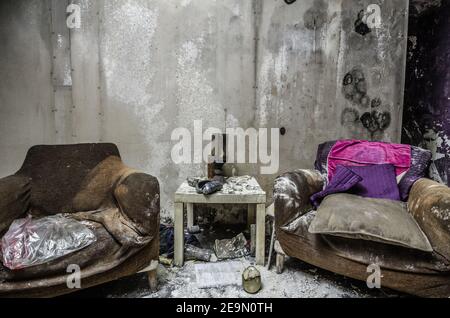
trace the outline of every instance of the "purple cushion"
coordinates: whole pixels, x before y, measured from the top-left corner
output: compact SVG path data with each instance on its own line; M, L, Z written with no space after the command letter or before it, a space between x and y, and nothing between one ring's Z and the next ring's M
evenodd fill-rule
M360 182L362 178L354 172L348 168L342 165L338 165L335 170L335 174L329 184L325 188L325 189L312 195L310 198L312 205L317 209L322 199L328 195L345 192L347 191Z
M362 178L360 182L351 188L350 193L365 197L386 199L395 200L400 200L400 194L396 179L395 167L390 164L380 164L382 165L359 166L347 166L349 169Z
M404 177L401 180L398 185L401 198L405 202L408 198L410 189L414 183L414 182L423 177L427 177L428 168L431 162L431 158L432 156L430 151L415 146L411 146L411 166ZM327 159L330 152L332 148L336 143L336 141L329 141L319 145L318 148L317 155L315 163L315 169L323 173L327 173Z

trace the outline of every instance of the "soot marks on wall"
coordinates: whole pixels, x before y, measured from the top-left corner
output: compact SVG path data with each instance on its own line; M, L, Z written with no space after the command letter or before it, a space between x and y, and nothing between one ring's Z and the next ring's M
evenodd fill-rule
M388 106L382 106L382 102L380 98L376 97L371 100L367 93L368 91L366 78L361 67L355 67L343 77L342 92L345 98L351 102L354 106L345 108L341 114L341 124L344 126L352 126L361 124L364 128L368 130L372 138L377 138L377 134L382 133L391 125L391 113L387 109L391 108Z
M355 22L355 32L356 32L361 35L364 36L371 32L371 30L369 27L363 20L365 14L364 10L361 10L358 14L357 20Z
M362 108L367 108L369 105L369 99L367 95L367 85L365 77L363 72L361 68L356 67L345 75L343 81L343 93L346 99L350 101L355 105L359 106Z
M388 128L391 122L391 114L388 112L383 112L378 110L374 110L374 111L364 113L361 117L361 122L366 129L372 134L376 133L377 132L382 132Z
M162 214L167 216L172 210L172 196L178 185L187 176L202 172L202 165L174 165L170 159L170 132L177 127L191 128L193 118L203 118L205 127L221 127L224 121L223 107L227 108L226 122L233 123L232 127L286 127L287 133L280 141L280 172L312 167L318 143L335 138L369 138L360 118L364 113L372 111L370 104L364 108L347 101L341 93L343 76L358 64L364 71L368 89L366 95L379 96L384 103L394 108L391 127L382 136L384 140L397 140L397 114L401 108L403 56L404 40L397 35L403 30L405 0L379 0L369 1L382 5L383 15L387 17L381 29L363 37L354 31L354 22L363 6L356 8L353 1L333 0L303 0L288 4L280 0L219 0L171 1L149 0L107 1L77 0L83 7L82 28L71 33L71 62L74 67L73 78L73 137L66 142L94 142L102 139L117 143L125 160L129 165L157 176L161 184ZM36 20L15 19L13 12L27 10L16 6L17 0L0 0L1 4L8 2L9 10L0 12L10 27L0 28L0 36L11 42L1 56L10 57L0 60L0 69L20 75L12 78L7 75L0 87L2 97L0 111L0 126L6 133L0 135L1 150L4 154L0 170L2 175L12 172L21 161L28 147L38 143L53 143L51 104L53 95L50 78L51 56L40 38L50 39L48 24L40 12L31 11ZM342 116L354 121L350 130L334 123L346 106L351 109ZM258 177L270 197L274 175ZM258 166L248 164L238 168L239 173L258 174ZM39 8L46 7L41 0L19 0L28 7L30 2ZM378 69L383 76L377 84L372 75ZM24 76L33 80L27 81L20 80ZM308 10L306 26L303 19ZM49 131L39 135L35 131ZM321 16L326 10L326 20Z
M402 142L420 146L431 150L433 154L433 162L430 172L433 179L450 185L450 76L450 39L448 35L450 31L450 1L434 1L412 0L410 4L409 31L405 93L405 105L403 117Z

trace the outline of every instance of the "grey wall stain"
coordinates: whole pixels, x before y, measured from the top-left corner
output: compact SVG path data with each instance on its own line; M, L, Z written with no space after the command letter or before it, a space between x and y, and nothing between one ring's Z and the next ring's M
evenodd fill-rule
M363 108L368 108L370 100L367 95L367 84L363 70L359 67L355 67L349 72L344 76L343 83L343 93L346 99L347 99L356 105Z
M343 77L342 92L347 100L351 101L357 108L345 108L341 115L341 124L345 126L353 125L360 122L364 128L368 130L372 139L376 139L379 134L384 132L390 125L392 120L390 112L381 110L382 102L378 96L372 99L367 94L368 89L365 75L363 71L360 67L355 67ZM390 107L386 105L385 109L390 109ZM370 106L371 110L366 111ZM359 115L362 110L363 114Z
M74 106L69 119L73 135L61 141L67 143L107 141L117 144L126 163L158 177L161 187L162 217L172 216L173 193L186 176L204 173L204 164L174 165L170 158L171 143L170 134L176 126L192 129L193 119L203 119L205 127L285 127L287 133L280 138L280 173L295 169L312 167L318 143L337 138L371 138L398 141L397 133L402 94L401 79L404 62L403 49L407 39L397 38L397 33L404 31L401 23L406 18L401 14L407 0L381 1L358 1L357 8L349 1L303 0L289 5L282 1L262 0L247 1L235 0L183 0L169 1L147 0L73 0L82 6L82 29L70 31ZM53 88L51 80L51 56L49 16L43 1L37 0L20 1L2 0L0 14L0 63L0 125L1 177L12 173L20 166L28 148L35 144L56 143ZM355 32L354 23L360 9L374 2L379 3L386 18L382 29L363 36ZM348 100L342 93L344 77L357 64L364 74L364 82L352 89L351 93L381 98L382 104L373 109L361 95ZM255 174L270 198L274 175L259 175L259 165L238 164L239 174ZM369 126L386 128L373 134L364 127L359 118L367 112ZM387 126L385 111L391 112L391 125ZM229 213L231 219L243 211Z
M328 8L328 4L323 0L315 0L313 6L306 11L303 17L304 24L306 28L312 30L316 30L322 28L325 24L327 22L328 16L327 12Z

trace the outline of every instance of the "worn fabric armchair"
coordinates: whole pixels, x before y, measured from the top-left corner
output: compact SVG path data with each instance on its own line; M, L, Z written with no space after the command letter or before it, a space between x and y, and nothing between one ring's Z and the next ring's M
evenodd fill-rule
M369 275L367 267L376 260L381 266L381 286L386 287L403 292L426 297L450 297L450 189L446 186L425 178L416 181L411 189L407 206L409 211L428 238L434 250L434 253L426 253L396 246L356 239L337 237L309 233L308 228L315 215L308 199L312 194L322 190L324 180L321 174L314 170L297 170L282 175L275 180L274 188L276 236L277 268L280 272L283 267L283 262L286 255L293 257L327 270L356 279L366 281Z
M0 235L4 234L15 219L25 217L27 212L34 217L46 216L62 213L66 216L87 222L94 231L97 241L81 250L44 264L13 271L0 265L0 297L42 297L55 296L76 291L67 287L67 269L70 264L77 264L81 270L81 288L86 288L133 274L145 268L149 269L149 282L152 288L156 288L156 266L147 267L151 264L157 262L159 255L159 185L156 178L128 167L122 163L118 149L114 144L80 144L76 145L36 146L30 149L20 170L12 176L0 179Z

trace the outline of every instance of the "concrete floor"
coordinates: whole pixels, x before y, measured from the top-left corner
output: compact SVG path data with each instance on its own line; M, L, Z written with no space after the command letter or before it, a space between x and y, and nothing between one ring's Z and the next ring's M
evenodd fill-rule
M149 289L146 274L138 274L99 286L71 294L64 297L109 297L132 298L171 298L214 298L218 297L231 298L265 297L270 298L356 298L379 297L398 297L403 296L389 290L371 290L367 288L366 283L348 278L320 269L296 259L288 258L285 263L285 271L281 274L276 274L274 263L270 271L265 267L257 266L261 273L263 287L261 291L254 295L247 294L240 285L201 289L197 285L194 261L188 261L182 268L159 265L158 274L159 290L153 294ZM224 227L218 226L202 226L202 233L196 235L202 247L211 249L216 238L230 238L243 231L248 237L248 232L245 225L228 225ZM242 263L242 271L247 267L254 264L254 257L246 257L233 261Z
M218 297L233 298L264 297L271 298L352 298L383 297L405 297L389 290L371 290L366 287L365 283L337 275L317 268L295 259L287 259L285 271L281 274L276 274L274 266L269 270L258 266L262 276L263 288L258 294L252 295L247 294L240 285L203 289L198 288L194 266L195 262L191 261L187 262L183 268L159 266L158 271L159 290L153 294L149 289L147 283L147 278L145 274L138 274L99 286L71 294L66 297L149 298L169 297L180 298L214 298ZM253 258L243 258L236 261L242 263L242 269L253 264Z

